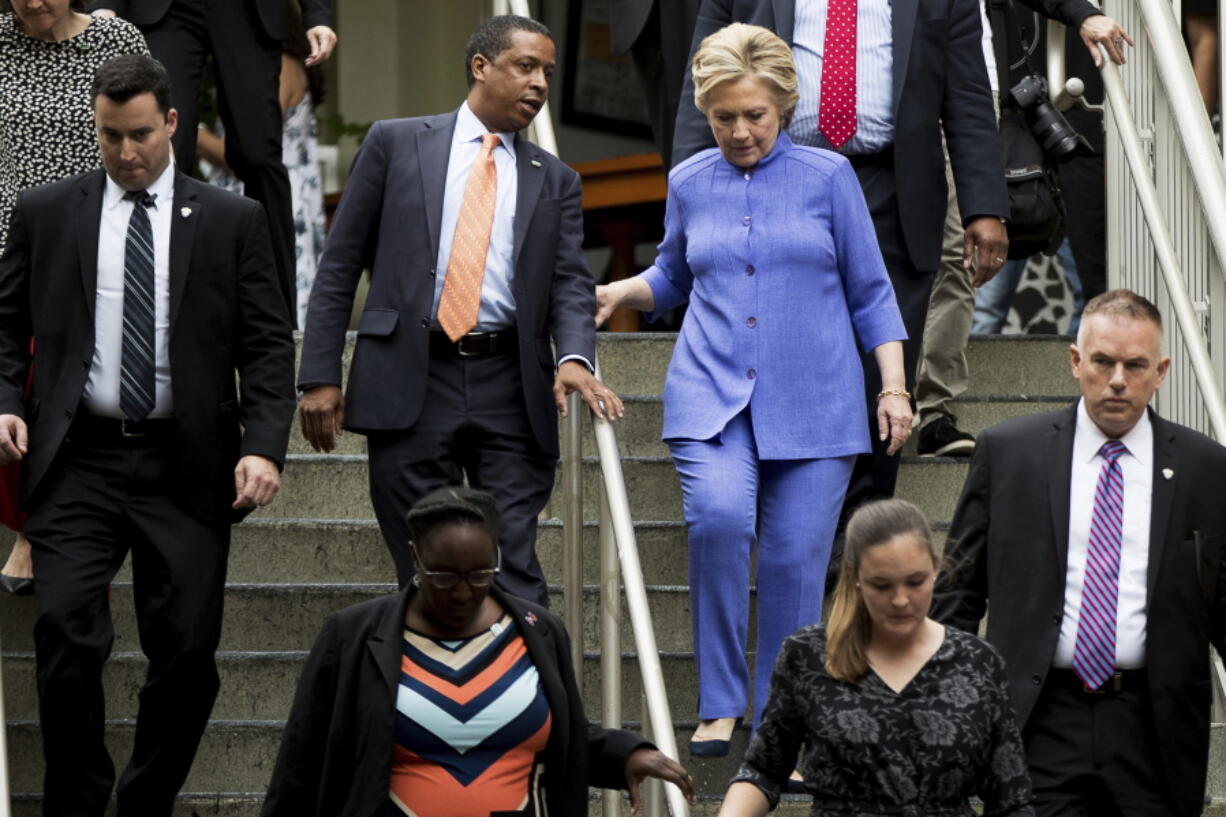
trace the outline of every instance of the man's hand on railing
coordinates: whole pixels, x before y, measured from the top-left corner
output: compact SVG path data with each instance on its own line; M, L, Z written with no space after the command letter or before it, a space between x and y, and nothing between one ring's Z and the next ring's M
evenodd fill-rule
M584 364L577 360L569 360L561 364L558 368L553 389L556 405L560 414L564 418L568 416L566 397L573 392L578 391L583 399L598 418L615 421L624 417L624 407L619 397L592 374Z
M1111 17L1101 14L1095 14L1085 19L1078 30L1081 38L1089 50L1096 67L1102 67L1102 57L1097 44L1103 45L1112 61L1119 66L1126 62L1123 46L1126 41L1130 47L1135 47L1134 41L1122 27Z
M677 786L689 802L696 802L691 777L679 763L656 749L643 747L634 751L627 760L625 774L632 812L637 812L640 807L640 782L647 777L654 777Z

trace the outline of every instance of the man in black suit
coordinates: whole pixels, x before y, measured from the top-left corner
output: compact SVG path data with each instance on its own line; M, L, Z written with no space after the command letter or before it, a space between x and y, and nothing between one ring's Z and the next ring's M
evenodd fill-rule
M119 815L170 815L176 794L187 775L219 686L213 655L219 641L230 521L253 507L271 502L277 490L293 412L293 345L287 309L280 293L263 209L256 203L191 179L174 169L169 142L177 124L166 71L154 59L136 54L109 61L95 75L93 99L104 168L21 193L14 209L7 248L0 258L0 462L23 461L24 508L28 508L38 608L35 642L42 736L46 764L44 814L56 817L103 814L116 774L104 743L102 668L113 642L108 586L130 549L140 642L150 662L137 717L133 755L117 786ZM28 401L21 401L31 335L39 357Z
M612 53L618 54L629 53L632 57L646 97L654 139L658 147L666 169L672 164L673 134L683 82L688 70L689 45L697 14L699 0L621 0L609 3L609 20Z
M289 180L282 158L282 113L279 90L282 45L288 34L287 0L91 0L89 7L95 14L119 15L141 28L153 56L163 62L170 74L174 96L171 103L179 113L179 123L173 143L177 166L190 175L195 167L200 76L207 56L212 55L218 94L218 110L226 132L226 162L244 184L244 193L265 205L271 231L274 255L292 322L297 320L295 241ZM305 63L310 67L327 60L337 40L331 26L331 0L301 0L303 21L312 50Z
M1226 654L1226 504L1221 500L1226 471L1226 448L1199 433L1161 418L1146 405L1167 374L1170 359L1161 354L1161 318L1152 303L1126 290L1112 290L1090 301L1069 357L1082 394L1077 404L1061 411L1012 419L981 434L949 534L945 570L938 580L932 615L947 624L975 632L991 600L987 637L1005 659L1011 696L1025 742L1039 815L1170 815L1193 817L1203 810L1209 740L1210 646Z
M510 592L533 601L547 603L546 584L534 550L537 518L549 499L559 452L555 408L565 414L565 395L577 389L594 412L616 418L623 412L619 399L593 376L595 291L581 251L583 231L579 177L573 170L519 135L545 103L556 52L548 29L533 20L508 15L489 18L476 28L466 49L469 91L465 104L450 114L377 122L356 158L322 258L310 302L299 377L303 433L317 450L330 451L341 427L367 435L372 503L402 585L413 576L406 512L414 502L437 487L464 481L494 495L502 521L500 584ZM341 358L356 285L364 267L371 268L370 290L360 322L345 399L341 395ZM447 306L456 293L465 299L465 319L453 323Z
M853 163L875 225L878 240L908 334L903 351L908 390L914 382L932 280L939 262L947 193L941 140L944 125L965 231L964 263L979 276L991 277L1006 260L1007 240L1002 220L1008 213L999 140L981 44L980 11L976 0L912 0L906 3L872 0L820 0L702 0L690 52L708 35L734 21L768 27L791 45L796 58L801 102L788 130L795 142L842 151ZM854 130L832 142L822 129L823 54L838 44L838 37L826 42L827 13L847 13L848 4L856 18L854 46ZM863 359L874 452L858 458L848 489L844 517L869 498L893 495L899 462L876 432L876 408L882 381L871 354ZM677 118L673 164L714 143L708 124L693 104L693 82L687 75Z

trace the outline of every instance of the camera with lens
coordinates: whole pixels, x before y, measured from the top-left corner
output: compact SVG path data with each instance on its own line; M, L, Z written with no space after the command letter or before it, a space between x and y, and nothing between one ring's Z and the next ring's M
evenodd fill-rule
M1075 155L1092 155L1094 151L1085 138L1074 130L1065 117L1049 100L1046 80L1038 74L1031 74L1026 76L1010 89L1009 97L1017 108L1024 114L1027 124L1048 160L1062 163Z

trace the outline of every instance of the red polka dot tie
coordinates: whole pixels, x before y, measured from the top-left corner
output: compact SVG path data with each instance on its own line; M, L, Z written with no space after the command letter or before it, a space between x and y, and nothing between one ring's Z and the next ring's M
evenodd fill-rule
M828 0L825 36L824 40L818 125L819 131L834 148L841 148L856 132L856 56L857 0Z

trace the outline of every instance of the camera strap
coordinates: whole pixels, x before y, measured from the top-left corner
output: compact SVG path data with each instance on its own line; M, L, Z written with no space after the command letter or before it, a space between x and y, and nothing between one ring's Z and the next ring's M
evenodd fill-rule
M1037 11L1035 15L1035 29L1032 36L1032 42L1028 43L1023 40L1021 29L1017 23L1016 10L1012 0L987 0L989 21L992 28L992 40L1002 104L1004 103L1009 89L1014 85L1013 70L1025 65L1027 73L1037 73L1030 55L1038 43L1040 35ZM1010 56L1019 54L1020 58L1013 60Z

